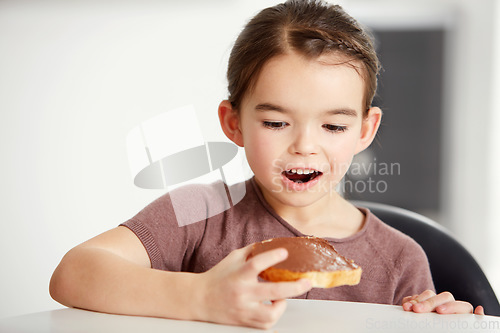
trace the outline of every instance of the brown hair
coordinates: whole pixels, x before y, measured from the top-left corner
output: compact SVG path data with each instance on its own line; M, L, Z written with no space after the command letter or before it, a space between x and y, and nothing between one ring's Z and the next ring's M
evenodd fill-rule
M380 67L371 36L351 17L339 6L328 4L320 0L290 0L283 3L263 10L250 20L239 35L231 52L227 72L229 99L234 109L238 110L245 93L253 88L264 65L272 57L287 53L288 49L299 53L313 60L326 52L338 52L347 57L348 62L358 60L363 64L362 76L366 83L365 96L365 112L370 108L377 86L377 77Z

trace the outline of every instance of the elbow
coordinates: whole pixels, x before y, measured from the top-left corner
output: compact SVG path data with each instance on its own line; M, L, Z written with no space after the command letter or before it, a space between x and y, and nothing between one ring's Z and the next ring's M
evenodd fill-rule
M58 269L59 271L59 266L58 266L52 275L49 285L49 293L52 298L53 299L58 302L62 304L63 304L62 300L62 296L63 294L61 291L61 279Z
M52 298L59 303L68 307L72 307L71 300L72 291L72 287L73 283L70 283L73 279L71 275L71 264L68 259L66 255L62 260L53 273L49 283L49 293Z

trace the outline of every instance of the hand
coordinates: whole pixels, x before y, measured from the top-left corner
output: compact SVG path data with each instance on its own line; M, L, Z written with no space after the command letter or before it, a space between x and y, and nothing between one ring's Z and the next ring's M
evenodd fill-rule
M252 245L233 251L225 258L210 270L200 275L202 281L199 289L202 293L199 316L202 320L225 324L246 326L267 329L273 326L285 311L287 298L300 295L311 289L311 284L309 280L302 280L291 282L279 282L275 283L258 281L258 273L286 259L288 252L284 249L277 249L263 253L246 260L251 250Z
M475 310L470 303L461 301L456 301L451 293L447 292L443 292L437 295L432 290L428 290L418 295L405 297L402 302L403 309L406 311L412 311L418 313L436 312L442 314L475 313L473 314L484 315L484 310L482 306L478 306Z

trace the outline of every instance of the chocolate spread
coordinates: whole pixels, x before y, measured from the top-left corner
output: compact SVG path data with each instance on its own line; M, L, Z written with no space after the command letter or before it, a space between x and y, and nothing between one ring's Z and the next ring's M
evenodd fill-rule
M288 250L288 255L287 259L273 266L274 268L285 269L297 272L320 271L352 270L358 268L356 264L342 256L326 240L316 237L285 237L266 240L255 244L249 258L263 252L278 248L284 248Z

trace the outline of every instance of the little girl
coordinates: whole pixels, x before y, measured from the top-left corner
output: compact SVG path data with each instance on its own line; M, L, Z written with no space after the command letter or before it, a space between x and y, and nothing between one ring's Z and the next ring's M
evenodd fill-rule
M228 66L229 98L221 102L218 110L222 130L231 141L244 148L254 177L245 182L246 194L242 200L224 212L187 225L179 225L173 208L170 194L163 195L125 223L70 250L54 272L50 287L52 297L64 305L111 313L164 317L268 328L277 321L285 309L285 299L290 297L395 304L402 304L406 312L473 313L470 303L455 301L450 293L435 294L427 258L419 245L408 237L384 224L368 210L355 207L340 196L334 189L344 176L354 156L369 146L377 133L382 113L379 108L371 106L376 87L379 64L371 39L359 25L339 7L314 0L291 0L259 12L244 28L233 47ZM309 281L270 283L258 282L259 272L287 258L285 249L272 250L246 261L252 243L275 237L312 235L326 239L342 254L358 263L364 270L358 286L346 286L328 289L312 289ZM208 210L220 184L192 186L176 190L176 204L181 196L184 209ZM474 312L483 314L482 306Z

